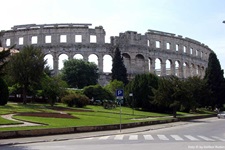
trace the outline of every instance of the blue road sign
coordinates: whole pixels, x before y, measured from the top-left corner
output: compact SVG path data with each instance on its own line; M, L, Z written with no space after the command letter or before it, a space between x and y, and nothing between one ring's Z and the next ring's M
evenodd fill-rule
M121 89L117 89L116 92L116 96L119 97L123 97L124 93L125 92Z

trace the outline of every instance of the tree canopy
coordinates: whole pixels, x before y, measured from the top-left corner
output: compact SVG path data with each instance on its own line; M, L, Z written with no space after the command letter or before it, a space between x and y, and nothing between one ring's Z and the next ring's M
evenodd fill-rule
M82 88L89 85L93 85L97 84L99 75L97 65L91 62L86 62L82 60L76 59L72 59L64 62L64 67L62 70L62 78L68 83L70 87L77 88Z
M122 58L121 53L118 47L117 47L115 51L114 57L113 58L112 73L112 80L116 80L121 81L126 85L128 82L127 74L127 70L123 62L123 56Z
M46 62L44 59L44 55L40 49L33 46L24 46L22 50L18 53L13 55L10 59L9 68L10 69L9 73L13 80L20 85L23 91L22 95L23 99L23 103L25 104L27 103L27 99L26 97L28 89L34 85L40 82L42 76L44 71L44 67L46 63Z
M204 78L206 81L207 86L211 93L211 100L210 102L211 106L216 107L222 107L222 106L225 102L225 98L224 100L225 94L225 83L223 74L224 74L223 70L221 68L219 60L217 58L216 54L212 52L209 56L208 66L206 70L205 76Z

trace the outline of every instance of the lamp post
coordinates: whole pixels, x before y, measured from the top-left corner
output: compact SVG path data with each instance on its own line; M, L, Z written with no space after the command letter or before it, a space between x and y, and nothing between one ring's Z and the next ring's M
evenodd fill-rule
M132 102L133 114L134 116L134 104L133 93L129 93L130 98L131 96Z

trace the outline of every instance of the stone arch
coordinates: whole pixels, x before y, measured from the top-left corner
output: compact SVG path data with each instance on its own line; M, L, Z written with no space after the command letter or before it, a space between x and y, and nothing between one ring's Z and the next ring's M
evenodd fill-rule
M45 59L47 63L46 66L49 66L50 70L53 70L54 66L53 59L53 55L51 54L46 54L44 57L44 61Z
M188 78L190 75L189 76L190 67L188 63L186 62L184 62L183 65L183 74L184 78Z
M172 60L168 59L166 61L166 75L172 75Z
M99 65L98 66L99 63L98 59L99 57L95 54L90 54L88 57L88 61L91 62L95 63L98 67Z
M155 73L157 76L161 76L162 74L162 59L160 58L156 58L155 61Z
M181 67L180 62L181 61L177 60L175 62L175 76L180 77L181 75Z
M190 68L190 72L192 77L196 75L196 68L194 64L192 63L191 62Z
M111 74L112 64L112 56L108 54L107 54L103 56L103 72L110 72Z
M129 54L127 53L123 53L122 55L125 67L126 67L129 74L133 73L132 72L131 65L131 58Z
M83 60L84 59L83 55L79 54L76 54L72 57L75 59L82 59Z
M140 54L137 54L135 57L136 71L139 72L144 72L145 63L144 56Z
M64 66L64 62L69 59L68 55L63 53L59 55L58 60L59 60L58 63L58 70L61 70Z

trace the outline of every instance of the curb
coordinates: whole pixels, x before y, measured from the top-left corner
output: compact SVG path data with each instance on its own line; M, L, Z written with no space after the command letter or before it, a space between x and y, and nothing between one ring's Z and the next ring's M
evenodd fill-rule
M29 130L9 131L0 131L0 139L18 138L25 137L32 137L41 136L52 135L63 134L80 133L87 132L106 131L120 129L120 124L116 124L115 125L111 125L91 126L73 127L61 128L41 129ZM163 124L181 121L187 121L195 119L200 119L204 118L215 117L215 115L204 115L202 116L191 116L183 118L173 118L165 120L159 120L142 122L132 123L123 124L121 125L122 129L132 128L137 127L146 126L150 125Z

